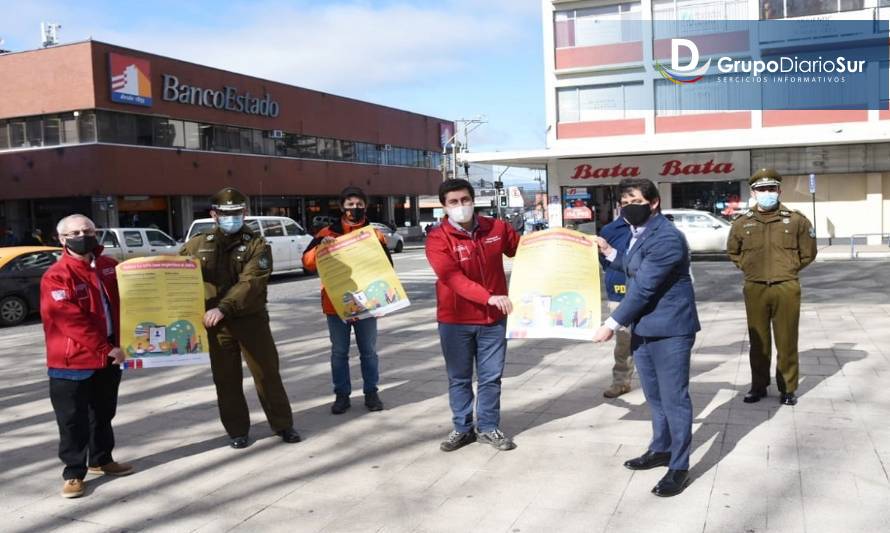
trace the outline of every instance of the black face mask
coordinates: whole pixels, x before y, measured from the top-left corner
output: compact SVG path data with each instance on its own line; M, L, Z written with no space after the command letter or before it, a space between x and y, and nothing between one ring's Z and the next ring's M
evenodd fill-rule
M81 236L66 239L65 246L67 248L72 252L79 255L85 255L94 251L99 245L96 236L92 235L83 235Z
M362 220L365 216L366 208L349 208L345 210L351 220L357 222Z
M638 227L646 222L651 216L651 205L647 203L645 204L629 204L621 207L621 214L629 224L635 227Z

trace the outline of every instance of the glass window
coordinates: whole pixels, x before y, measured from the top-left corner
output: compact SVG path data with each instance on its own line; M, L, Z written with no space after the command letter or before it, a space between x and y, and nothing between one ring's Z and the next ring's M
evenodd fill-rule
M61 128L62 122L60 118L56 117L45 117L43 120L43 146L53 146L61 143Z
M215 128L213 126L206 124L199 124L200 150L209 151L214 150L214 132Z
M153 139L154 122L153 117L139 115L135 117L136 127L136 143L141 146L151 146L154 144Z
M733 105L730 103L743 99L743 89L740 84L717 83L715 77L709 76L696 83L680 86L668 80L656 80L655 85L656 116L669 116L721 112L732 109Z
M11 148L26 147L25 122L20 120L10 121L8 126L9 132L9 143Z
M175 127L167 118L153 118L153 126L154 146L166 147L170 147L174 146L176 134L175 133Z
M172 147L185 148L185 129L184 122L180 120L169 120L168 123L169 132L172 133Z
M322 138L318 138L318 157L322 159L334 159L334 145L332 139Z
M642 10L640 1L616 4L574 10L572 18L567 13L556 19L558 46L574 46L579 47L604 45L625 42L641 41L642 37L642 27L640 23Z
M26 124L27 146L32 147L37 147L42 146L42 120L39 118L30 118L26 120Z
M299 135L299 157L310 158L318 158L318 138L312 136Z
M242 153L241 144L241 132L240 128L229 126L226 129L226 138L227 136L226 144L228 147L230 152L238 153Z
M255 219L249 219L245 221L245 225L252 231L259 234L260 232L259 224L257 220Z
M285 134L285 143L286 155L289 157L300 157L299 148L300 136L296 134Z
M71 144L79 142L78 129L78 118L71 114L62 117L61 136L62 134L61 143Z
M285 231L288 236L298 236L306 234L305 230L301 227L295 222L291 221L285 221Z
M201 140L200 127L198 123L185 121L183 125L184 127L184 147L188 149L197 150L201 148Z
M569 10L565 11L557 11L554 15L554 24L555 42L557 48L570 47L575 46L574 29L574 10Z
M106 248L113 247L119 247L119 243L117 238L113 231L100 231L98 240L102 246Z
M263 135L261 130L254 129L252 130L251 152L254 154L263 154Z
M9 148L10 145L9 141L8 130L8 125L7 121L0 120L0 150Z
M558 122L578 122L580 119L580 113L578 92L578 88L573 87L571 88L561 88L557 90L558 108Z
M148 241L151 246L175 246L176 242L170 237L158 230L146 230L146 236Z
M124 240L127 247L142 247L144 242L140 231L124 231Z
M356 161L355 147L355 143L352 141L342 140L344 141L340 141L341 159L345 161Z
M263 235L266 237L275 237L284 236L285 234L280 221L276 220L262 220Z
M95 112L81 112L77 118L79 142L84 143L89 143L97 141L97 118Z
M214 231L216 223L212 222L197 222L199 223L194 223L190 229L189 234L187 237L187 240L191 238L200 233L211 233Z
M864 9L866 0L760 0L760 11L762 19L776 19L808 16ZM882 5L886 5L886 1L882 0Z
M59 254L52 252L37 252L21 256L13 262L9 270L21 272L31 270L46 270L58 260Z

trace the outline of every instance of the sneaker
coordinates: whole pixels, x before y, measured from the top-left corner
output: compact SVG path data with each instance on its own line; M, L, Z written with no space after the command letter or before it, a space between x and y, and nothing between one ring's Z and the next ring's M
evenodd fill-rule
M124 476L132 474L134 472L134 468L131 464L112 461L104 465L95 467L89 467L88 472L92 474L102 474L114 476Z
M65 480L61 494L62 498L77 498L83 496L85 489L85 484L83 479L68 479L70 480Z
M371 392L365 394L364 403L368 411L380 411L384 409L383 401L382 403L377 392Z
M454 431L451 431L446 440L440 444L440 450L447 452L454 451L474 442L477 440L477 436L473 431L463 432Z
M502 451L507 451L516 448L516 445L511 438L507 437L503 432L498 429L487 432L477 432L476 437L478 442L485 444L489 444L495 448Z
M631 388L629 384L612 384L608 389L604 391L603 396L610 399L618 397L629 392L630 392Z
M342 395L338 394L331 408L331 413L337 415L342 414L346 412L351 406L350 397L347 395Z

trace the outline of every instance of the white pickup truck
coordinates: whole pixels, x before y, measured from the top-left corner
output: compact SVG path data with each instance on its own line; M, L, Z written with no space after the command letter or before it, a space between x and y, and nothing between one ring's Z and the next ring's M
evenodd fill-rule
M177 255L182 245L159 229L149 228L97 228L97 239L104 248L103 254L121 261L137 257L160 255Z

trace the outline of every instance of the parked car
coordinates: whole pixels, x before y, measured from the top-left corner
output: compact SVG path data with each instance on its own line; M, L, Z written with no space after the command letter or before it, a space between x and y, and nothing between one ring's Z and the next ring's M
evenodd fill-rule
M273 269L274 274L302 271L302 255L312 238L297 222L288 217L276 216L246 216L245 225L258 234L262 235L270 245L272 251ZM215 223L212 218L196 219L188 230L187 240L199 233L213 230Z
M45 271L61 257L62 249L57 247L30 246L0 247L0 326L11 326L21 323L31 314L39 311L40 289L41 278Z
M103 255L111 257L119 261L124 261L132 258L159 255L177 255L182 244L176 242L173 238L161 230L152 228L97 228L97 238L104 249Z
M323 215L317 215L312 218L311 224L311 233L314 235L318 233L323 227L329 226L335 224L339 219L338 217Z
M386 238L387 243L387 247L390 251L394 251L396 253L402 253L404 246L404 237L390 227L382 223L372 222L371 224L374 228L383 233Z
M725 252L727 240L731 225L729 222L706 211L687 209L666 209L661 212L668 218L672 220L678 229L686 236L691 252L696 253L704 253Z

